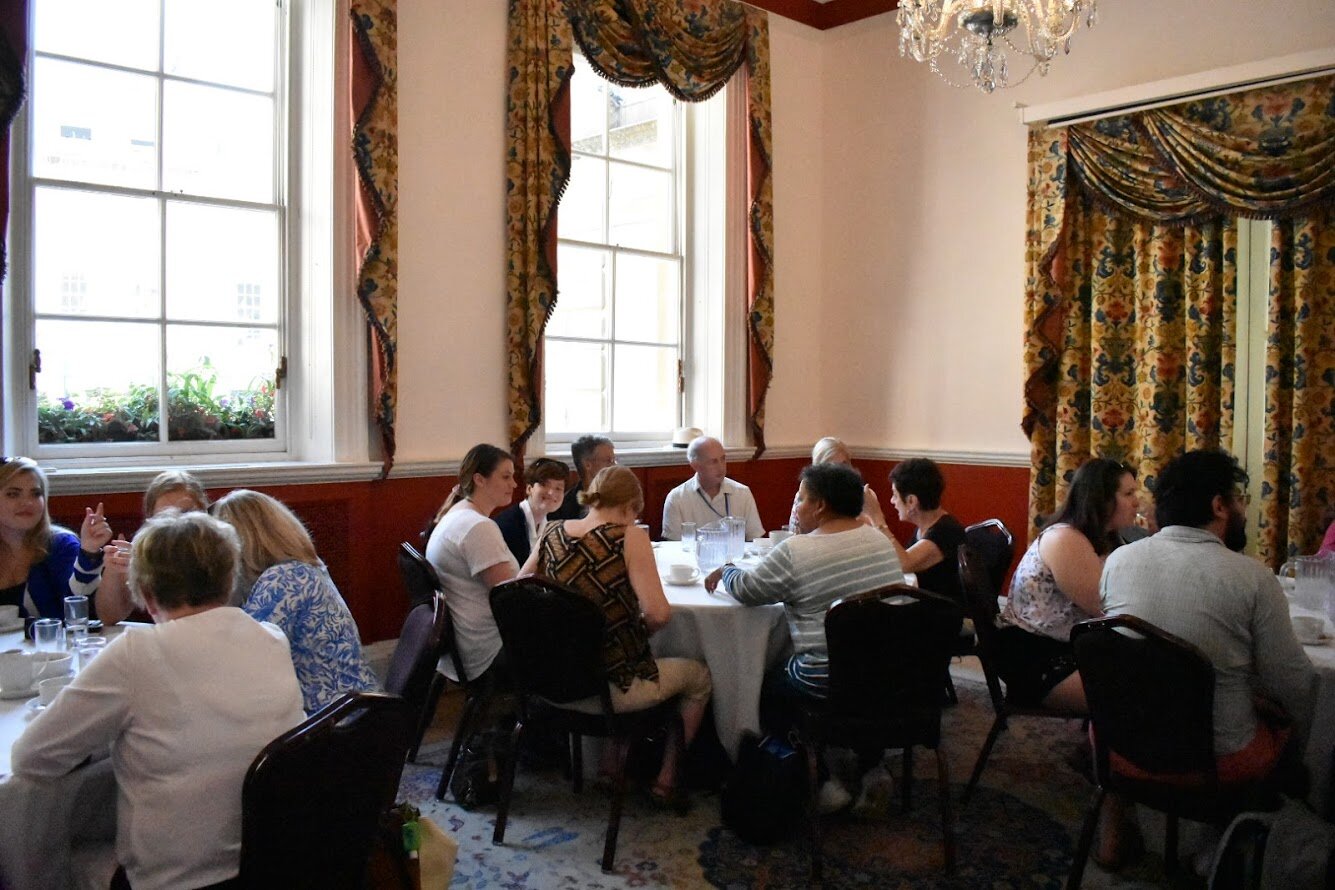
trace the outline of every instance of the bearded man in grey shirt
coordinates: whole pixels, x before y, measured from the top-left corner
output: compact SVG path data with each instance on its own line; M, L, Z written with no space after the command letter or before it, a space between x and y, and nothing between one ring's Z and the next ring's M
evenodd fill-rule
M1199 647L1210 660L1216 672L1213 729L1221 780L1263 777L1273 768L1286 736L1257 710L1258 698L1279 706L1291 719L1300 739L1310 721L1315 670L1292 632L1287 603L1276 576L1261 563L1240 553L1246 543L1246 476L1232 456L1222 451L1190 451L1167 464L1154 487L1157 534L1115 550L1108 558L1101 577L1101 599L1107 614L1132 614ZM1106 854L1112 842L1100 844Z

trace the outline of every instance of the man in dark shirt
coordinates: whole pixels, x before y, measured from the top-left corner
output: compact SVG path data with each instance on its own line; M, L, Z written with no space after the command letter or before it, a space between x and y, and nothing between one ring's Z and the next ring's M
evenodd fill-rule
M599 471L617 463L612 441L606 437L593 435L585 435L575 440L571 446L571 456L580 481L568 490L560 507L548 516L548 521L582 518L587 511L578 501L578 495Z

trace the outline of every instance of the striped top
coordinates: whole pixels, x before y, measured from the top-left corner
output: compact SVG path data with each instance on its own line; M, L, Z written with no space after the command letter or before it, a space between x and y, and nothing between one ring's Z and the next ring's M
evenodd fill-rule
M853 530L831 534L796 535L776 545L753 570L725 567L722 580L730 594L744 605L784 604L795 654L789 664L789 676L812 694L821 695L828 684L828 660L824 624L825 613L833 602L843 597L873 590L905 580L894 547L882 533L867 525Z
M637 677L654 682L658 679L657 667L648 643L649 634L641 613L638 598L630 582L624 554L625 526L608 523L596 527L577 538L566 535L564 519L548 523L540 541L537 571L597 604L605 614L603 660L609 682L626 692Z

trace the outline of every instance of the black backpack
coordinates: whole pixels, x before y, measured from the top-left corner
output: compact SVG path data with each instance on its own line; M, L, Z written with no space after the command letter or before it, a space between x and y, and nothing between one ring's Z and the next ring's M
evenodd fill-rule
M754 844L770 844L791 837L803 823L807 793L807 767L805 757L782 737L772 735L761 738L747 732L742 739L737 762L721 791L722 823L744 841Z

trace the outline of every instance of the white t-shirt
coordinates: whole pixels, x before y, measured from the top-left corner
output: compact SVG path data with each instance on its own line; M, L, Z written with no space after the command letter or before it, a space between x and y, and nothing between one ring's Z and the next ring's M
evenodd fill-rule
M11 749L14 775L34 779L58 778L110 744L118 791L116 852L135 890L205 886L227 880L238 874L241 836L241 792L244 776L264 746L303 720L302 699L285 636L276 626L256 621L235 607L220 607L145 628L131 628L117 638L62 692L53 705L31 722Z
M503 646L491 610L489 600L490 587L478 576L486 569L506 562L516 574L518 566L495 522L467 507L456 505L442 519L433 531L427 544L425 556L435 569L445 590L461 661L469 679L475 679L489 667ZM449 678L457 680L451 658L443 658L439 667Z

